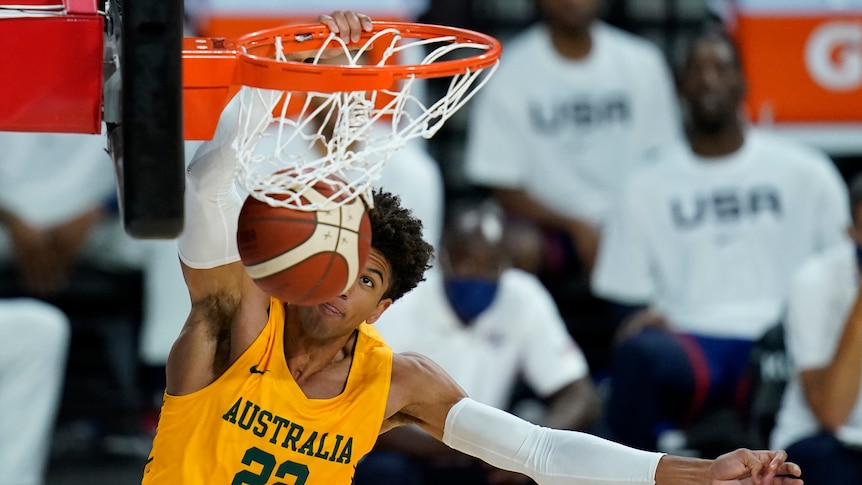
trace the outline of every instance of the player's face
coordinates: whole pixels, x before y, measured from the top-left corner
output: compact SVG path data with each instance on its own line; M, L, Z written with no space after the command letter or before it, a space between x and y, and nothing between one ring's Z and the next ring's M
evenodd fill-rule
M391 305L392 300L383 296L391 283L391 267L383 254L372 248L365 267L352 287L339 297L319 305L299 308L305 331L320 338L335 337L348 334L364 321L372 324Z
M744 82L732 47L725 42L712 39L702 39L694 45L681 79L680 92L694 126L704 131L715 131L736 122L739 107L744 94Z

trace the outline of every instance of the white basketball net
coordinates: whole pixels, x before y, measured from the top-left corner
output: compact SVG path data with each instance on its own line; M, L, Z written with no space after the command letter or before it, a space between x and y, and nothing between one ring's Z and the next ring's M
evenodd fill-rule
M237 180L251 195L271 205L311 211L339 206L362 196L368 206L373 207L371 192L390 156L410 140L419 137L430 139L490 78L497 64L485 69L477 69L453 76L444 96L432 104L425 103L412 93L417 78L403 79L398 90L323 92L294 92L245 87L240 91L239 133L234 143L239 158ZM393 56L408 49L431 49L420 64L428 64L454 52L488 48L480 43L456 43L454 37L442 37L405 42L395 29L384 29L373 36L359 50L351 52L341 38L331 34L313 61L320 62L324 48L340 47L348 61L343 65L357 66L371 45L385 35L392 36L382 56L381 65ZM321 203L301 200L304 190L323 180L331 184L334 177L343 181L328 201ZM298 114L285 111L291 102L302 105ZM391 100L382 104L380 94L392 95ZM281 42L276 38L276 50L280 51ZM272 114L280 102L280 113ZM276 59L285 61L282 53ZM375 51L382 47L375 44Z

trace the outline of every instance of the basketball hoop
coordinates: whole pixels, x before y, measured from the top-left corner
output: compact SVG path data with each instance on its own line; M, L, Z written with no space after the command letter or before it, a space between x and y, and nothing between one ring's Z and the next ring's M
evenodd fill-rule
M250 195L271 205L311 211L340 206L362 196L367 205L372 206L371 190L392 153L414 138L431 138L489 79L496 68L501 51L500 42L489 36L464 29L412 23L375 22L373 32L366 32L359 43L349 45L323 25L286 26L219 42L224 48L216 55L184 51L185 58L210 56L224 71L226 59L235 59L233 67L227 68L234 84L242 86L239 93L238 135L232 143L239 157L237 179ZM425 103L413 90L417 79L450 77L445 94L432 103ZM326 202L312 202L302 196L307 187L335 180L344 181ZM398 58L410 50L422 52L419 64L398 64Z

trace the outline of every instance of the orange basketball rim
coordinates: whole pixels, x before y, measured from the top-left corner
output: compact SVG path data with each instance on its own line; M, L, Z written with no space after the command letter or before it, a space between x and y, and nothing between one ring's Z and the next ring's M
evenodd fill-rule
M404 22L374 22L372 31L363 33L361 40L348 48L352 51L360 51L366 56L362 64L335 64L319 63L323 50L346 46L322 24L289 25L247 34L237 38L191 37L183 39L183 55L184 138L189 139L211 139L222 109L242 86L285 91L346 92L350 91L389 90L401 80L409 78L438 78L482 71L497 64L502 50L500 42L491 36L466 29L445 26ZM419 64L399 64L392 52L405 48L399 43L411 39L411 44L427 46L430 52ZM287 60L285 54L309 53L306 62Z

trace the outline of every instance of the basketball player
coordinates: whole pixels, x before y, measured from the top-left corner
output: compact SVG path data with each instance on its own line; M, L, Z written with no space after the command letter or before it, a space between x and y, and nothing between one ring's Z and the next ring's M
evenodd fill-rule
M497 73L478 95L472 111L465 162L465 175L472 183L490 188L505 210L519 219L519 230L543 232L543 244L520 245L514 256L516 267L539 273L547 283L565 283L576 269L587 275L593 267L600 231L625 174L644 164L646 154L679 137L679 118L671 73L662 53L655 44L602 22L598 16L604 0L534 0L543 20L512 39L507 45Z
M422 225L387 192L375 191L372 221L372 249L366 266L348 292L324 304L308 307L285 304L262 292L244 271L235 244L237 214L241 204L233 179L236 155L231 146L231 115L224 115L213 141L202 146L188 170L186 226L179 240L179 252L192 302L191 312L169 356L165 399L153 447L144 469L144 485L169 484L350 484L357 461L371 449L379 433L412 422L452 447L504 468L527 474L541 484L603 483L652 484L801 484L800 480L777 475L801 473L796 465L784 462L784 452L739 450L713 461L688 459L635 450L587 435L541 428L469 399L447 374L427 358L416 354L393 354L371 326L392 303L420 282L433 250L421 237ZM372 27L368 16L337 12L320 20L349 39Z
M862 271L862 175L858 174L849 183L850 207L853 223L848 229L851 239L829 251L811 257L794 276L784 325L788 355L792 365L789 382L769 442L787 447L788 454L806 465L806 484L823 485L838 483L862 483L862 287L859 282Z
M748 356L755 341L781 320L792 272L808 257L843 241L849 217L846 186L832 162L821 152L747 126L740 111L744 95L744 80L736 48L718 29L706 31L691 43L679 76L680 95L687 115L688 140L664 151L656 164L633 175L622 192L617 213L609 220L592 283L597 294L632 308L631 316L620 327L618 351L614 354L608 418L617 440L640 449L656 449L657 429L668 424L680 427L711 412L745 407Z

